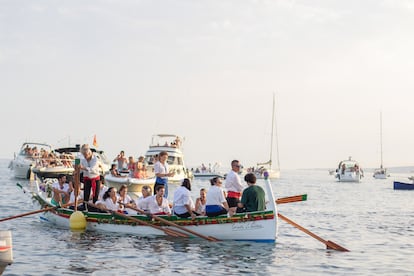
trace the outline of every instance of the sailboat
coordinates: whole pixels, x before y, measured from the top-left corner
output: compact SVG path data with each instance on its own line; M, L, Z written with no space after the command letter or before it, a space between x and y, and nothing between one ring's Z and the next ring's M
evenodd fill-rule
M257 163L257 167L254 171L256 177L260 179L263 178L276 179L280 178L280 170L279 153L278 144L277 133L277 129L275 117L275 96L273 93L272 119L271 137L270 150L270 156L269 161L262 163ZM273 163L272 159L273 157L273 147L274 141L273 143L274 136L275 138L274 131L276 128L276 140L277 162L277 168L272 167Z
M382 141L382 112L380 112L380 143L381 161L380 168L375 169L374 172L373 177L377 179L385 179L389 176L387 172L387 169L383 167L383 160Z

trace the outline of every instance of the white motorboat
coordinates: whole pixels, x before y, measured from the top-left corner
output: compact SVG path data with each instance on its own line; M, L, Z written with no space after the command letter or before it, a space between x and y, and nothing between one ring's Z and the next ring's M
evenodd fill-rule
M380 143L381 161L380 168L374 170L373 177L377 179L386 179L389 175L386 168L383 168L383 160L382 141L382 112L380 112Z
M358 162L349 157L349 158L350 159L341 161L338 166L335 177L338 178L339 183L340 182L360 182L363 176L363 171L360 166Z
M9 168L13 171L15 178L29 179L31 172L31 168L37 165L35 164L40 162L40 153L44 151L51 152L53 148L49 144L32 142L25 142L21 147L19 152L10 163Z
M280 178L280 171L279 152L278 148L277 129L275 117L275 96L273 93L272 119L271 137L270 148L270 156L269 161L261 163L257 163L257 166L253 171L258 179L265 179L267 178L272 179L276 179ZM274 129L276 129L276 139L277 163L277 168L274 168L272 159L273 157L273 147L275 135L274 134Z
M107 186L112 186L118 188L124 184L128 185L128 193L134 196L141 196L141 190L144 185L150 186L152 189L154 185L156 177L155 178L154 167L155 161L161 151L166 151L168 154L167 162L169 167L169 170L175 172L174 176L168 178L168 184L180 183L183 178L192 178L193 176L191 172L186 167L184 161L184 156L182 150L182 138L176 135L168 134L157 134L153 135L151 143L145 155L146 173L146 178L136 178L132 177L127 173L120 177L109 174L105 175L105 182Z
M151 145L145 154L145 160L147 171L146 173L148 177L154 177L154 167L155 161L161 151L165 151L168 153L168 157L167 161L169 168L169 170L175 172L174 176L168 179L169 183L179 183L182 179L187 178L191 178L194 176L192 174L185 165L184 159L184 155L182 149L183 138L176 135L170 134L157 134L152 137Z
M76 158L83 158L83 156L80 152L80 145L78 144L73 147L66 147L58 148L53 151L53 157L47 162L43 162L37 163L35 167L31 170L40 178L56 178L60 174L72 175L74 171L73 163ZM90 149L100 162L101 168L101 174L103 175L109 172L110 162L103 151L98 150L94 148Z

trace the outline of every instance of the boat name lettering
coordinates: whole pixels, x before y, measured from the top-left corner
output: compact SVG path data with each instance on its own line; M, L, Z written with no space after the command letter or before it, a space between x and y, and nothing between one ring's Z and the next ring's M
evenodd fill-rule
M263 225L260 224L254 221L252 222L238 223L234 223L232 226L232 231L242 231L251 230L255 230L263 228Z

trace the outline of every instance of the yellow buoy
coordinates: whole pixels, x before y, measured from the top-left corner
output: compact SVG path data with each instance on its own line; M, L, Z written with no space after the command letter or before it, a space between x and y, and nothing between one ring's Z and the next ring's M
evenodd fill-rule
M73 230L84 230L86 227L86 223L87 225L86 219L83 213L79 211L77 211L72 213L69 220L70 222L70 228Z

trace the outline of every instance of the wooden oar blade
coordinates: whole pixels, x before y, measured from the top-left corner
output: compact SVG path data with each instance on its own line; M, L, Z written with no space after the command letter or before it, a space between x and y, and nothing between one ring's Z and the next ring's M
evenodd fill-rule
M290 203L295 202L306 201L307 199L307 194L301 194L303 195L299 195L287 197L277 199L276 202L278 204Z
M331 249L339 251L348 252L349 252L349 250L329 240L327 240L326 246L327 244L327 249Z

